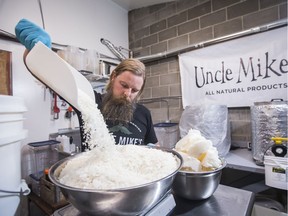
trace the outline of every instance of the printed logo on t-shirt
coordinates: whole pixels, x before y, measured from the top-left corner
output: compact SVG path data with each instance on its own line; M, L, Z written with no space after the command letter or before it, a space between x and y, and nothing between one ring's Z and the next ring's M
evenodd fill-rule
M128 128L127 128L121 123L119 123L119 124L110 128L109 127L109 131L113 133L114 132L120 132L126 134L131 134L133 133L129 131Z
M143 143L143 139L136 138L130 137L126 137L120 136L117 144L122 145L130 144L137 145L141 145Z
M129 122L130 126L132 126L129 131L129 128L121 123L117 124L119 125L112 126L109 130L113 135L115 139L116 144L123 145L130 144L139 145L143 144L144 141L143 138L141 138L137 137L137 133L138 134L141 134L141 130L138 126L131 122ZM136 136L136 137L132 137L134 133Z

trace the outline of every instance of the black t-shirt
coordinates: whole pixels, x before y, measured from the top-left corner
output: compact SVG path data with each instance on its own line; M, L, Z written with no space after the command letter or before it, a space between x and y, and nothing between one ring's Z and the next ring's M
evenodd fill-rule
M124 145L129 144L142 145L150 143L154 144L158 142L153 125L151 114L149 110L144 106L140 104L136 104L136 108L133 115L133 120L126 125L121 124L114 125L111 121L107 120L106 123L109 130L113 135L115 139L116 144ZM95 93L95 99L97 104L98 104L99 109L102 105L102 95L96 92Z

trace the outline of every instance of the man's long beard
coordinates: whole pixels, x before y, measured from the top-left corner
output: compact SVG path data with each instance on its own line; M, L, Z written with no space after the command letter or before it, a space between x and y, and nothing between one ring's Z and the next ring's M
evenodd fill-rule
M135 108L136 104L133 100L133 102L128 101L127 99L123 97L119 98L114 97L111 91L108 91L104 96L101 110L104 118L106 120L112 121L115 125L116 124L120 123L127 124L131 121L132 121L133 115Z

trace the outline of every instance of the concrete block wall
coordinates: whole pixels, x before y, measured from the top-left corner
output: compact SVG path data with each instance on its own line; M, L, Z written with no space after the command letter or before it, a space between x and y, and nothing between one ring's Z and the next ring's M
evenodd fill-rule
M188 46L212 39L231 34L284 19L287 19L287 0L179 0L133 10L129 12L129 47L133 52L135 57L154 56L158 54L176 50L180 50ZM180 76L177 56L173 56L146 63L147 71L147 81L142 98L147 99L163 97L170 97L169 102L170 120L173 122L179 122L183 109L181 99L176 99L172 97L181 95L181 89ZM232 142L251 142L251 130L250 111L249 107L236 108L229 109L229 118L231 126L232 138ZM145 104L151 111L154 123L161 122L167 120L166 104L163 102Z

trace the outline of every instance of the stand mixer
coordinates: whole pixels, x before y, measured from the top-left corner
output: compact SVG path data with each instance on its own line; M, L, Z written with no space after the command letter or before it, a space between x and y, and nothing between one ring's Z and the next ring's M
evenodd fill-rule
M83 128L83 121L81 116L81 112L79 104L79 92L80 90L86 94L95 102L95 97L93 89L91 85L87 79L74 68L66 62L54 52L39 41L31 50L28 54L24 54L24 62L29 72L37 79L53 91L69 104L75 111L77 115L79 120L81 140L82 143L85 143L85 138ZM86 148L82 144L82 152Z

